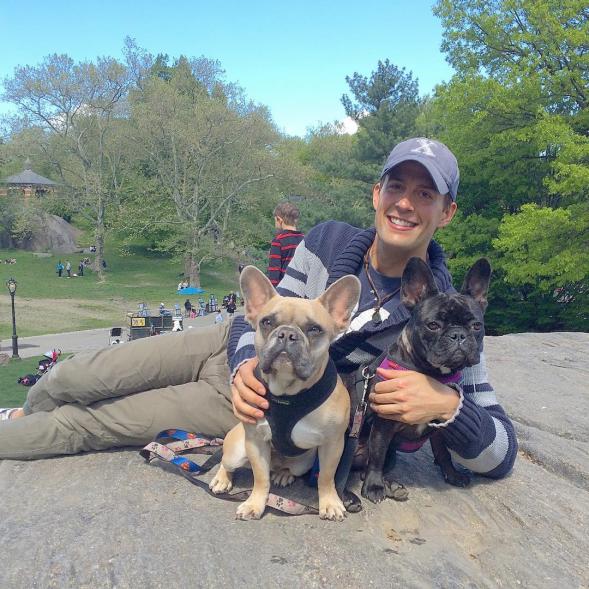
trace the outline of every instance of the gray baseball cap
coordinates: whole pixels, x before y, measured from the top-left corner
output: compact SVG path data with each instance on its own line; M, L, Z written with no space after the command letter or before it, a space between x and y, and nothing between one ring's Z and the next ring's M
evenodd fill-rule
M450 194L452 201L456 200L459 183L459 170L456 158L446 145L438 141L422 137L409 139L398 144L393 148L386 161L381 174L381 179L396 166L406 161L415 161L423 165L431 176L437 190L441 194Z

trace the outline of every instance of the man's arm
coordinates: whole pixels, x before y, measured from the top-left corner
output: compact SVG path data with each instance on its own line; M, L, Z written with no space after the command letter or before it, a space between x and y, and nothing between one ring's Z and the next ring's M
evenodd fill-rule
M494 392L488 381L483 354L477 366L463 370L461 384L449 386L418 372L378 369L379 376L384 379L376 384L370 398L372 409L381 417L411 424L428 424L440 430L455 461L477 473L494 478L501 478L511 471L517 452L517 442L513 426L502 408L498 403Z
M462 406L452 423L440 429L455 461L472 471L493 478L502 478L510 472L517 456L518 444L513 425L496 398L495 392L488 380L484 357L482 354L480 364L464 370L461 385L464 397Z

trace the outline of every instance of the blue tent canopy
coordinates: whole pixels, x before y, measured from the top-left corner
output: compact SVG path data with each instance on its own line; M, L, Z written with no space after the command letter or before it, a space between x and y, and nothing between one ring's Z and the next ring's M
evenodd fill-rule
M206 291L205 290L199 287L188 287L181 289L177 290L177 294L180 295L186 295L190 294L191 295L204 293Z

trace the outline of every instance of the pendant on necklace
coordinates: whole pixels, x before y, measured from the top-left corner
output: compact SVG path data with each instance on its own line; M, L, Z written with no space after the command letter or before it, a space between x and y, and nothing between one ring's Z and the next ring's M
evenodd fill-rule
M380 313L380 308L376 308L372 316L372 322L376 325L380 325L378 324L382 323L382 319Z

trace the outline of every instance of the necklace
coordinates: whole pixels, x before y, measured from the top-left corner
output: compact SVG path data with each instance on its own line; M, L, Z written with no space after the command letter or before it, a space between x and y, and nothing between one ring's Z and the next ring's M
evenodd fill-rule
M380 310L386 302L390 300L400 291L401 287L400 286L390 293L381 298L375 285L370 275L369 266L369 256L372 248L371 247L367 252L364 258L364 267L367 278L373 293L376 299L376 305L372 317L372 321L375 325L379 325L382 321Z

